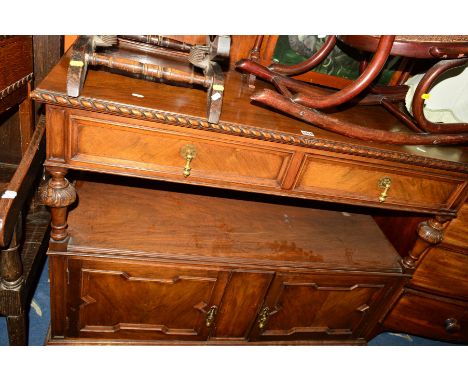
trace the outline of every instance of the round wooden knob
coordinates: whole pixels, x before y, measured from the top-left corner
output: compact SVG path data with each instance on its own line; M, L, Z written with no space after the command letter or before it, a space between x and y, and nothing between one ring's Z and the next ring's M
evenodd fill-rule
M444 321L445 326L445 330L449 333L455 333L459 331L460 329L460 324L459 324L457 319L453 318L449 318Z

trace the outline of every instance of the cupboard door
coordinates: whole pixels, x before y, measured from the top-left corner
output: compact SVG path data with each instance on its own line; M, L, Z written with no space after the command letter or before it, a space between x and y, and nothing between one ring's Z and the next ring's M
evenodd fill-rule
M218 314L215 327L210 334L210 339L220 341L248 341L251 328L256 318L274 274L266 271L258 271L234 270L231 274L228 286L226 288Z
M152 340L206 340L215 320L218 307L228 279L228 273L217 270L183 266L131 261L92 259L71 259L68 268L69 275L68 310L69 323L68 336L73 337L119 339Z
M258 316L252 334L252 339L257 340L279 341L288 340L336 340L360 338L366 323L374 321L379 299L386 293L387 287L385 278L378 276L365 276L361 275L351 276L340 274L316 275L298 274L292 275L278 274L273 282Z

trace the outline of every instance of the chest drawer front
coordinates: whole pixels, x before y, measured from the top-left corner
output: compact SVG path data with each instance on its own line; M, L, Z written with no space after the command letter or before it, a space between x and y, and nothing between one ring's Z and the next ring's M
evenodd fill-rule
M446 296L468 300L468 254L458 253L441 247L437 247L430 250L424 257L422 261L418 266L416 271L412 279L412 283L417 287L421 287L430 291Z
M225 286L227 278L225 273L214 270L200 269L188 267L173 267L161 264L138 262L83 259L85 260L69 260L69 281L68 314L70 322L68 336L87 338L164 340L205 340L208 335L208 328L206 324L207 314L212 306L219 306L221 293Z
M207 183L222 181L233 183L279 188L292 155L290 151L267 148L263 146L246 144L216 139L213 134L195 137L190 130L179 128L175 131L168 130L166 126L161 124L160 129L124 124L103 122L99 120L73 116L70 121L70 152L67 159L70 164L101 166L114 171L131 172L145 172L146 176Z
M468 341L468 304L454 300L443 299L436 299L430 295L410 291L402 296L393 309L385 321L385 327L389 329L402 330L402 322L404 322L404 331L412 334L437 339L443 341Z
M398 173L394 171L376 170L366 166L344 161L327 160L308 156L296 183L295 190L308 193L327 195L336 195L352 201L362 201L385 205L398 205L431 208L437 209L447 207L451 196L456 190L459 183L455 181L427 178L415 175L411 176ZM386 192L385 201L378 200L385 191L385 187L379 184L383 178L389 178L391 183Z
M258 340L334 340L359 338L366 324L374 322L380 299L389 291L388 281L381 277L333 275L287 275L278 274L273 282L257 320L252 336Z

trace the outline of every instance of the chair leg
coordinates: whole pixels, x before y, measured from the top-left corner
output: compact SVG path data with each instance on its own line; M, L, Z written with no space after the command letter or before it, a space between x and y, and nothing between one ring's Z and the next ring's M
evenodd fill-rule
M22 315L16 316L7 316L7 327L9 339L9 344L13 346L23 346L27 345L27 322L26 313L23 311Z
M5 302L10 307L7 306L10 315L7 315L7 327L10 345L27 345L27 320L25 315L24 296L22 292L24 281L21 257L19 250L20 244L20 235L22 231L22 218L20 213L17 224L13 233L9 248L0 250L0 286L4 292L9 292L9 297Z
M22 214L20 213L16 226L13 232L11 241L8 248L0 250L0 282L3 287L7 289L17 289L23 282L23 267L20 252L20 237L22 233Z

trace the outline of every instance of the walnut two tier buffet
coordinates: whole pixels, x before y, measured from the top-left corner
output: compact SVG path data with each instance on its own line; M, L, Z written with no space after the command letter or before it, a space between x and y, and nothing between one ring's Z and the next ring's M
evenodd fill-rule
M411 278L429 251L442 242L444 228L457 214L467 196L468 164L466 151L460 147L423 147L376 144L342 137L252 103L241 73L227 71L221 117L217 124L206 121L206 94L203 90L148 81L101 70L89 70L81 95L73 98L65 92L69 57L65 56L33 93L33 99L46 104L47 170L51 177L40 193L53 214L49 251L51 290L51 329L48 344L363 344L386 327L405 331L405 320L414 321L410 314L421 315L420 325L427 325L424 335L456 341L467 341L466 253L454 252L460 272L444 273L443 267L454 268L448 259L438 271L447 284L453 276L459 289L448 296L445 288L427 288L421 292ZM337 111L335 116L379 129L405 129L394 117L377 107L363 106ZM407 304L418 304L418 309L411 310ZM257 87L267 86L258 80Z

